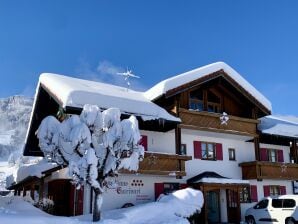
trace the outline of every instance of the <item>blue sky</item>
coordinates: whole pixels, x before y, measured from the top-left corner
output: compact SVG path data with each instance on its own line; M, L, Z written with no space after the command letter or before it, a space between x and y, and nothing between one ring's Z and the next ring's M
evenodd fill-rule
M40 72L50 72L123 85L124 81L119 77L110 73L128 68L132 69L141 79L133 81L132 86L136 89L145 89L168 77L217 61L224 61L236 70L272 102L274 114L298 115L298 12L298 1L272 1L266 0L240 1L233 0L180 1L168 0L107 1L47 0L43 1L23 0L0 0L0 98L16 94L33 95Z

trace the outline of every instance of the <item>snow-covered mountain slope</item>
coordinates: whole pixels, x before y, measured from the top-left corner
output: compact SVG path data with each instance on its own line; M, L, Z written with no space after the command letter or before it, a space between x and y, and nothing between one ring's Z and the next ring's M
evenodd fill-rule
M5 189L5 180L6 176L11 174L15 171L16 167L12 165L15 163L20 163L21 161L22 150L30 117L31 109L32 111L33 98L30 98L22 96L13 96L8 98L0 99L0 191ZM11 160L9 165L8 160Z
M13 152L20 150L23 146L31 111L33 102L33 98L30 98L22 96L13 96L8 98L0 99L0 161L4 161L8 159L9 155Z

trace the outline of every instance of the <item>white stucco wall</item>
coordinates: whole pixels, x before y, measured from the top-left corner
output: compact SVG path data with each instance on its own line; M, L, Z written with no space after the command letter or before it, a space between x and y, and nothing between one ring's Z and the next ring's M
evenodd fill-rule
M188 179L201 173L207 171L212 171L229 178L242 179L241 167L239 167L239 163L249 161L255 160L254 149L254 144L250 142L244 142L249 138L240 136L224 134L216 133L212 133L200 131L192 130L182 130L182 143L187 145L187 154L193 157L191 161L186 161L186 170L187 176L183 179ZM218 143L222 143L223 155L223 161L218 160L214 161L197 159L194 159L194 147L193 144L194 141L202 141ZM228 149L230 148L234 148L236 153L236 161L229 161Z
M166 133L161 132L145 131L141 131L141 135L145 135L147 136L148 146L148 151L159 152L175 154L175 133L174 131L164 132Z
M131 203L135 205L155 201L155 183L179 183L182 181L173 177L168 177L145 175L121 175L115 179L112 178L109 180L114 181L114 180L118 182L118 187L110 187L110 189L106 189L103 196L103 210L106 210L120 208L127 203ZM84 212L89 213L90 209L90 189L86 188L85 192L84 205Z

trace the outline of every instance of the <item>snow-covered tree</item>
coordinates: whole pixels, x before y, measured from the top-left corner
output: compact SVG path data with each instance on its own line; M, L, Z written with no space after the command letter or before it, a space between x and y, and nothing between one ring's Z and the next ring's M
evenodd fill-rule
M78 188L85 183L89 184L95 192L95 197L93 215L93 221L100 221L102 201L102 196L106 182L106 178L110 176L117 176L120 169L127 169L131 171L137 171L139 166L139 162L144 158L144 148L139 144L141 137L139 131L137 119L133 116L121 121L120 118L121 114L119 109L115 108L111 108L101 112L97 106L93 105L85 105L80 115L73 115L61 122L52 116L44 118L39 127L37 132L37 136L39 140L39 145L45 157L50 161L54 161L60 165L67 165L69 169L69 173L72 178L73 182Z

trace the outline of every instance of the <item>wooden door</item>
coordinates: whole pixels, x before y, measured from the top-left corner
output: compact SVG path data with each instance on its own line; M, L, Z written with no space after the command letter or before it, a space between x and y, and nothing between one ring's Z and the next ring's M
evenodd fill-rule
M235 190L228 189L226 190L227 204L228 222L231 223L239 223L240 213L240 206L238 192Z
M208 223L219 223L220 221L220 214L219 197L219 191L208 191L207 194L207 213Z
M48 197L54 201L54 215L61 216L69 216L71 215L70 206L69 208L70 193L71 185L69 181L70 180L54 180L48 183Z

